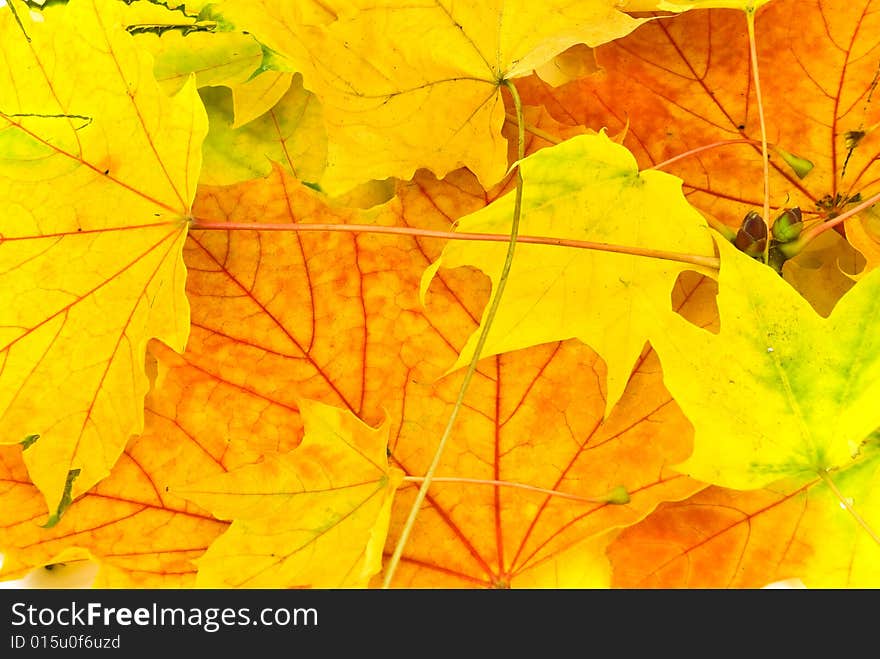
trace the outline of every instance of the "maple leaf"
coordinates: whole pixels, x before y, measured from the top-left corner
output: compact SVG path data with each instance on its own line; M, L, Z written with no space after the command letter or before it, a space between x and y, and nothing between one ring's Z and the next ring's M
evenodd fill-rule
M150 52L154 59L154 74L164 91L170 95L176 94L191 75L196 74L196 83L199 88L222 86L231 90L234 112L233 129L239 128L261 116L278 103L290 88L293 77L291 72L274 70L275 60L252 36L244 32L222 30L216 22L209 20L200 20L198 15L189 14L183 6L170 8L160 3L137 2L127 4L120 18L124 21L126 30L135 37L137 46ZM225 131L213 142L218 143L226 136ZM198 6L190 6L191 11L198 10Z
M402 587L602 587L601 563L594 551L607 540L607 530L634 523L659 500L677 500L686 491L703 485L674 477L666 465L689 451L690 427L662 386L656 355L648 350L641 356L620 402L605 420L604 365L595 353L573 339L485 359L460 422L460 439L447 449L425 507L420 513L392 585ZM447 414L455 395L455 380L438 382L443 408L436 399L424 413L417 409L429 393L420 382L408 384L400 436L392 442L392 453L408 474L423 473L431 456L420 437ZM704 314L714 294L712 281L690 275L676 286L673 303L696 322L712 323ZM443 474L527 484L544 491L497 485L493 488L455 481L441 482ZM441 273L433 288L459 290L452 271ZM613 505L613 491L622 484L629 493L630 503ZM391 539L395 541L405 516L392 519ZM404 487L398 495L402 504L414 494ZM441 201L446 195L442 187L431 196Z
M45 515L45 508L38 491L30 482L18 447L0 447L0 494L4 503L0 510L0 544L4 557L0 579L17 579L33 568L76 558L94 560L99 566L94 587L185 587L194 585L196 568L193 562L228 525L166 489L166 483L178 484L190 479L193 472L208 474L218 470L216 461L199 443L183 434L174 425L148 411L145 434L130 443L106 479L72 502L60 522L48 529L38 523Z
M827 231L808 243L797 257L787 261L783 268L783 276L811 305L821 315L827 317L843 294L847 292L861 275L852 273L864 272L865 260L840 234L834 231ZM859 220L853 219L853 224Z
M150 401L151 410L160 402L180 431L195 437L207 434L220 452L225 439L258 436L290 447L302 428L297 401L306 396L353 412L373 425L389 414L392 460L415 477L429 455L425 438L439 436L461 375L438 380L473 327L487 295L482 276L457 272L441 273L434 283L428 313L418 303L418 281L438 247L407 236L325 234L263 231L192 232L185 254L193 313L192 338L182 358L164 350L159 360L175 366ZM488 586L508 580L529 585L574 585L569 579L608 577L600 535L641 518L663 500L684 498L704 485L663 469L664 465L688 456L690 429L665 392L653 357L638 370L628 404L602 426L605 405L601 361L582 344L575 342L493 359L486 366L475 395L481 409L463 411L461 441L451 451L442 474L474 479L495 478L494 455L518 444L520 448L498 463L501 476L533 481L538 487L556 487L587 501L530 493L501 485L449 484L427 504L430 533L422 526L417 543L403 555L405 565L424 564L424 546L443 542L449 551L426 568L438 583L449 584L443 574L471 575L455 583ZM407 227L411 222L449 228L451 215L486 204L485 193L463 172L443 184L425 177L399 188L398 198L371 212L332 210L315 194L277 169L268 179L229 188L203 189L195 210L198 220L234 223L354 222ZM505 554L511 557L522 543L520 565L498 564L493 516L503 519ZM538 474L534 457L547 449L559 453L555 463L570 465ZM263 453L240 441L235 449L239 466L258 461ZM631 492L629 505L609 505L608 498L621 484ZM392 511L392 524L399 529L411 487ZM589 405L573 405L575 372ZM496 411L494 400L501 391L509 402ZM590 547L588 565L575 547ZM472 576L482 563L492 569ZM476 545L482 562L473 564Z
M197 481L180 489L181 494L214 512L219 518L234 520L229 528L199 560L198 584L205 586L364 587L381 566L381 559L393 497L403 473L390 467L387 460L388 422L377 429L366 426L349 412L311 401L299 401L299 409L306 432L301 444L290 453L267 457L264 461L218 476Z
M868 209L846 224L846 236L848 240L866 259L865 272L872 270L880 264L880 209L875 206ZM853 277L858 279L860 275Z
M575 4L566 1L537 6L525 0L472 4L438 3L428 6L415 6L402 0L377 4L370 2L314 3L334 12L335 20L322 13L318 18L303 17L313 3L291 8L274 0L258 2L223 2L216 11L288 60L292 69L303 74L306 88L315 93L322 104L328 136L328 165L320 186L334 197L365 181L393 177L410 179L417 168L426 167L438 176L467 165L487 187L501 180L507 168L507 149L500 134L505 112L499 89L507 79L525 75L576 43L596 45L630 32L642 23L617 10L612 0Z
M723 240L717 240L722 257L718 303L721 326L720 334L710 333L670 314L667 332L658 334L651 340L663 363L664 382L696 429L694 454L677 468L703 481L740 489L760 487L789 476L820 473L849 464L863 442L880 423L880 410L870 402L880 396L880 339L875 330L880 307L880 273L868 275L840 299L829 318L822 318L785 282L774 273Z
M854 253L834 231L822 235L782 270L810 305L768 269L721 243L720 331L714 281L689 273L681 262L520 243L500 319L462 403L456 403L468 355L496 285L503 243L450 241L443 251L425 229L510 233L515 124L499 90L515 77L526 101L542 103L569 127L551 121L541 108L527 108L523 233L636 245L650 253L711 254L705 225L681 196L680 179L638 169L696 149L664 167L682 176L689 199L732 226L763 200L759 132L743 12L701 11L722 6L757 14L761 71L771 154L771 206L802 206L807 225L837 216L877 192L876 1L603 0L553 11L524 3L410 5L359 0L163 5L75 1L46 11L41 25L2 15L0 34L9 71L0 72L0 150L0 199L8 210L0 228L0 275L8 310L0 316L0 423L9 446L0 447L0 579L60 560L96 560L102 586L281 585L451 587L753 586L796 575L812 585L871 586L877 584L877 510L876 373L876 277L849 266ZM849 221L847 236L875 266L869 211ZM591 47L641 24L620 11L675 11L611 46ZM37 488L50 455L54 461L49 527ZM187 352L180 252L182 238L192 316ZM457 420L435 474L427 469L453 410ZM565 139L601 127L618 128L638 160L601 134ZM408 511L427 474L434 478L412 528ZM569 297L532 295L529 309L517 310L516 287ZM383 575L380 558L398 548L404 530L414 532ZM291 494L292 474L311 482L308 493ZM357 529L331 547L328 541L354 521ZM739 493L692 479L703 479L752 490ZM206 132L196 88L207 107L212 130ZM710 423L722 433L717 453L711 448ZM555 332L575 311L575 331ZM195 213L189 213L196 180L202 183ZM771 354L758 348L775 331ZM350 448L363 440L370 460ZM315 186L345 197L328 200ZM321 421L336 429L316 436Z
M323 171L326 161L326 140L320 106L314 96L303 89L301 77L296 75L282 98L260 117L237 129L228 92L222 88L207 88L200 91L209 119L211 127L203 144L204 162L199 182L205 185L227 185L269 175L274 161L280 164L288 171L306 181L317 181Z
M282 402L266 405L267 393L245 393L230 373L224 381L185 361L190 352L179 355L156 341L151 344L150 371L156 371L154 387L146 399L144 433L131 441L107 478L71 503L60 523L48 530L37 523L42 514L42 505L24 470L19 447L0 448L0 491L4 504L0 509L0 549L5 555L1 578L15 578L33 567L55 563L72 554L91 559L99 565L95 587L190 587L196 584L196 560L229 525L175 493L192 480L223 474L255 462L265 455L289 452L299 444L302 428L299 416ZM234 404L235 414L231 419L226 411Z
M252 121L274 107L284 98L291 86L294 74L286 72L264 71L240 85L231 87L234 105L234 122L232 128L238 128Z
M712 486L683 502L664 504L642 522L623 531L607 551L613 566L612 586L628 588L756 588L781 579L798 578L813 588L876 588L880 583L880 549L875 539L856 522L835 493L820 478L788 479L759 490L738 491ZM880 526L877 495L880 475L877 439L864 444L859 460L832 475L835 483L873 529Z
M535 70L536 75L549 84L555 87L594 73L598 71L594 53L594 49L582 44L573 46Z
M142 364L148 338L155 337L181 351L187 339L189 318L181 252L200 162L199 146L208 127L193 84L189 83L175 97L166 97L152 79L150 58L139 54L120 25L118 2L75 0L40 24L16 20L10 11L0 14L0 32L5 64L0 71L0 140L5 158L0 164L0 199L5 210L0 225L0 285L6 302L0 308L0 435L2 443L20 442L26 434L40 436L23 454L29 473L49 504L50 524L56 522L67 503L106 476L131 434L141 431L143 397L148 387Z
M652 312L658 299L667 300L678 273L694 266L663 260L557 246L520 245L506 285L506 294L491 327L482 355L487 356L556 340L578 337L599 353L608 365L608 411L621 396L636 358L658 327ZM634 159L628 151L603 134L578 136L525 158L519 165L524 181L521 228L522 233L687 253L711 255L714 251L704 219L683 199L679 180L661 172L639 172ZM422 282L422 294L439 268L473 265L490 275L496 288L507 247L473 242L458 242L447 245L440 258L426 272ZM515 197L511 194L456 222L457 232L508 234ZM470 362L479 332L473 333L453 368Z
M697 10L650 22L626 38L596 48L596 59L604 71L555 89L534 78L518 83L524 102L543 103L556 119L595 128L627 129L626 144L645 168L692 150L718 143L732 142L665 165L663 169L683 178L686 197L699 209L736 228L747 212L762 205L763 191L759 117L750 67L746 22L741 12ZM877 121L875 103L870 102L878 71L876 35L880 29L880 19L875 0L779 0L766 4L756 16L757 47L767 133L770 144L770 199L772 209L800 206L807 220L829 217L880 191L880 142L874 133L855 144L846 137L852 132L864 132ZM793 160L794 155L814 165L803 179L803 162Z
M596 553L608 540L607 531L635 523L659 501L680 499L687 492L702 489L702 484L678 476L664 466L688 452L689 425L663 388L655 356L646 353L616 410L605 421L601 360L584 345L572 340L488 359L467 411L461 414L460 439L448 448L392 583L392 587L423 588L451 587L538 588L605 587L607 578L604 557ZM432 453L422 438L443 429L435 419L448 415L455 393L453 380L434 393L415 383L407 387L402 429L392 443L393 456L409 475L423 474ZM392 522L388 554L399 536L415 487L402 488Z
M152 54L155 60L154 75L167 94L175 94L191 75L195 74L197 87L226 86L232 93L234 112L233 128L238 128L261 116L271 108L287 93L294 76L291 72L270 70L266 65L267 53L249 34L238 32L197 32L193 34L182 34L178 32L164 32L160 35L148 31L138 33L137 44ZM125 16L129 22L135 17ZM129 32L134 27L128 24Z
M200 22L197 17L187 13L182 7L170 8L160 3L148 2L128 2L118 12L119 20L135 38L133 42L153 55L155 77L167 94L175 94L194 73L199 87L221 85L235 89L246 84L249 78L256 73L264 59L263 49L252 36L239 32L218 30L213 23ZM54 10L50 7L43 11L50 20Z
M219 30L214 21L201 21L178 8L170 9L162 5L138 2L128 5L123 16L128 31L136 36L136 44L151 53L155 61L154 75L166 93L176 94L193 73L204 100L218 107L208 108L210 131L204 145L206 157L199 182L211 185L228 184L268 174L270 167L267 157L290 164L291 157L308 157L303 150L286 151L285 147L295 127L300 127L299 138L313 131L319 134L317 143L324 141L318 106L313 97L302 89L300 79L292 94L288 93L294 80L293 72L271 70L275 62L271 54L247 33ZM274 108L272 120L245 131L236 131L266 113ZM223 106L224 96L220 90L206 90L207 87L226 87L232 94L232 110L227 112ZM323 168L324 157L319 154L320 168L316 174L306 164L307 180L314 180ZM202 24L206 31L195 31Z

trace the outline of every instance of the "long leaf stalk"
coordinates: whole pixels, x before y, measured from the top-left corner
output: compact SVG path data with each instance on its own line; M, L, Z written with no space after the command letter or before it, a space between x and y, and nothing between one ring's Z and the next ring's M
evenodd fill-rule
M762 217L769 233L771 227L770 220L770 196L769 173L769 155L766 126L760 80L755 31L755 8L751 7L746 11L748 30L751 65L755 87L759 120L761 132L761 140L762 152L764 197ZM764 252L764 262L769 263L769 241L767 239Z
M509 235L484 233L455 232L431 230L408 227L399 227L353 224L315 223L218 223L204 222L196 220L190 226L190 231L206 230L229 231L249 231L336 232L390 234L453 240L497 242L509 242ZM521 244L533 244L594 250L682 262L714 269L718 269L719 261L718 257L643 248L639 247L544 236L518 236L517 242Z
M514 208L507 252L496 290L485 317L485 321L460 388L453 408L430 465L420 486L386 569L382 588L389 589L421 507L424 501L453 429L489 334L495 316L499 308L503 293L513 262L521 217L523 188L524 182L517 163L517 177ZM513 83L507 80L503 83L511 93L516 111L518 130L518 163L525 157L525 132L521 100Z

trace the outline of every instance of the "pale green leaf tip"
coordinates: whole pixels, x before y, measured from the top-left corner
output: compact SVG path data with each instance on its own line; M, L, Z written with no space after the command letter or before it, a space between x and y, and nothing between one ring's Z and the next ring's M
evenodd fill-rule
M618 485L609 492L606 499L607 503L618 505L626 504L630 502L630 496L626 487L622 485Z
M40 434L32 434L25 437L25 439L20 442L21 447L22 445L22 450L26 450L36 442L40 438Z
M46 523L42 528L51 528L57 524L72 502L72 487L73 483L80 474L81 469L73 469L68 472L67 478L61 500L55 512L50 515Z
M215 22L217 31L227 32L235 30L236 26L232 22L227 20L217 9L217 3L209 3L200 10L196 18L196 22Z
M779 147L775 147L775 150L786 163L795 173L800 179L805 178L813 168L814 164L809 160L786 151Z

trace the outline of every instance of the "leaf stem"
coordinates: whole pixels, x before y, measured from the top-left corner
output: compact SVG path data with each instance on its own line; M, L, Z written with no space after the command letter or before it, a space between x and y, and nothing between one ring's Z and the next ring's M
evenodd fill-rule
M738 138L736 139L724 140L701 146L679 154L657 164L645 169L644 171L655 170L659 170L669 165L678 161L698 154L702 152L714 149L719 147L736 144L758 144L758 141L745 138Z
M453 232L404 227L353 224L312 223L211 223L194 220L189 227L189 231L206 230L237 231L291 231L295 232L314 231L388 234L455 240L464 240L498 242L509 242L509 235L485 233ZM664 251L638 247L543 236L518 236L517 243L523 243L588 249L682 262L714 269L719 269L719 259L713 256L708 256Z
M426 496L458 415L463 405L464 398L475 371L494 319L499 308L505 286L512 266L521 216L523 189L524 183L518 163L514 207L508 248L496 291L490 303L483 326L451 413L432 460L422 482L388 564L383 583L383 588L389 588L422 504ZM508 89L512 97L516 112L518 130L517 153L518 162L525 157L525 130L521 100L514 84L509 80L505 79L502 84Z
M14 5L14 0L8 0L7 4L12 12L15 20L22 32L25 37L27 42L31 43L32 40L26 31L24 26Z
M828 230L833 228L846 220L880 202L880 193L877 193L849 210L831 219L821 223L803 232L796 242L801 248L819 235Z
M530 124L525 124L525 130L530 133L555 145L561 144L563 140L560 138L549 133ZM512 122L516 122L516 116L506 112L506 118Z
M770 198L769 175L769 157L766 126L760 80L755 31L755 16L756 10L751 6L746 12L753 77L754 78L758 112L761 131L761 138L763 169L764 199L762 216L769 233L770 227ZM767 239L764 252L764 262L769 263L769 241Z
M817 473L828 486L844 507L862 527L874 541L878 545L880 545L880 537L860 514L853 508L852 504L848 498L844 497L831 478L827 470L822 469Z
M586 503L600 504L609 503L609 498L607 495L602 497L584 497L563 492L556 490L537 487L522 483L509 481L485 479L475 479L459 477L442 477L436 476L432 479L434 483L448 483L463 484L486 485L515 488ZM411 476L407 476L402 480L412 482L423 482L425 477Z

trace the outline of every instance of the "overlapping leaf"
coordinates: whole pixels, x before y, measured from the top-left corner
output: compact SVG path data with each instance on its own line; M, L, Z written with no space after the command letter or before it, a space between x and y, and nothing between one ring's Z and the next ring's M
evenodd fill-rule
M292 68L304 75L305 87L317 95L323 107L328 136L328 167L320 185L335 196L365 181L393 177L410 179L417 168L427 167L439 177L463 165L470 168L487 187L501 180L508 166L507 149L500 134L505 112L500 90L503 80L527 74L577 42L594 46L630 32L641 23L617 10L612 0L584 3L559 2L539 5L523 0L469 4L440 2L423 6L401 1L387 2L288 3L266 0L259 2L223 2L216 11L289 60Z
M364 587L381 568L381 557L390 516L391 505L402 474L387 464L388 423L377 429L367 427L348 411L309 401L299 401L299 409L306 432L301 444L294 450L220 476L199 479L179 489L184 496L213 511L218 518L232 520L232 525L199 560L198 584L205 586L245 587L272 587L281 584L304 587Z
M0 39L4 55L0 78L0 201L4 211L0 223L0 284L5 302L0 308L0 440L7 445L40 435L24 454L29 473L47 501L54 523L70 497L76 497L107 475L131 434L141 431L147 380L142 369L146 343L153 336L182 351L190 327L181 252L200 163L200 143L207 129L204 112L191 82L171 99L161 92L152 76L151 59L137 52L121 26L118 2L75 0L42 23L26 22L27 10L20 10L21 26L10 11L0 12Z
M868 209L846 225L846 236L850 243L859 250L866 260L865 270L871 270L880 265L880 208L875 206Z
M826 231L809 243L797 257L786 261L783 268L783 276L811 305L819 314L826 317L830 314L837 302L852 286L854 281L864 274L866 266L866 259L845 238L835 231ZM853 219L853 224L860 220Z
M174 360L160 391L178 429L195 437L206 432L213 442L258 435L287 452L303 430L297 401L306 396L353 412L372 425L390 415L392 460L412 476L419 476L433 450L426 438L439 437L460 380L460 373L437 381L452 362L486 299L484 279L461 272L442 273L434 283L427 314L418 301L418 280L438 247L409 237L324 233L195 231L186 252L194 330L187 354ZM595 501L576 501L499 485L447 484L430 498L417 535L404 556L406 566L420 565L434 576L461 575L441 583L561 585L608 582L600 535L647 515L661 500L684 498L703 486L661 467L688 455L689 428L662 388L655 361L649 359L634 378L628 404L603 426L602 363L583 345L573 342L491 359L481 371L474 401L462 412L462 424L440 474L473 479L513 479ZM438 228L449 225L449 218L487 203L483 192L464 174L443 185L426 177L400 190L400 199L370 213L333 212L313 193L277 170L268 180L228 189L207 190L196 212L202 220L279 222L355 221L404 227L413 222ZM550 474L537 474L535 457L554 445L561 466ZM407 512L409 488L392 511L392 527L397 530ZM624 505L602 503L620 485L630 491L631 503ZM247 444L239 441L235 450L240 466L256 461L264 452L239 453ZM397 586L415 579L408 568ZM510 562L518 548L522 552L517 564ZM590 404L570 406L575 397ZM427 553L443 546L442 556Z
M593 44L638 25L618 11L693 11L656 21L622 44L598 49L599 72L550 92L537 80L524 91L562 117L620 129L644 165L725 137L749 136L751 143L715 148L672 165L702 209L733 225L762 199L757 125L742 12L695 11L707 7L760 8L758 34L773 161L773 207L801 204L809 219L833 216L877 189L873 91L877 81L876 2L723 0L585 3L546 15L547 7L379 4L371 1L234 3L186 17L187 27L131 26L132 15L166 10L78 0L46 12L46 26L0 18L9 84L0 85L0 173L14 180L4 186L0 278L17 303L0 318L0 431L16 430L0 453L0 549L7 554L4 578L52 561L92 557L100 563L99 586L365 585L394 543L455 399L479 317L496 283L504 244L449 243L441 263L483 269L441 268L434 240L363 233L244 230L248 223L331 222L442 229L471 212L458 229L508 233L513 203L484 186L501 178L513 157L499 130L505 114L500 87L577 43ZM714 327L713 283L683 274L682 264L520 244L502 317L493 335L392 586L457 586L760 585L796 575L813 585L875 586L877 545L844 507L853 504L876 529L876 440L863 441L880 422L869 408L876 395L876 279L867 274L824 320L775 276L723 243L720 334L693 326ZM634 159L603 137L590 135L528 158L523 232L710 255L705 226L681 198L674 178L639 173ZM146 426L116 462L126 437L140 430L144 345L154 336L180 350L186 335L179 250L186 228L205 127L193 86L228 85L201 89L212 123L201 182L226 183L267 176L266 180L201 193L198 222L230 222L229 231L197 231L185 247L193 321L189 350L182 356L155 342L159 378L147 401ZM409 177L421 166L445 174L465 164L479 175L453 171L442 183L423 173L397 188L398 198L368 213L332 208L288 173L337 193L370 178ZM850 284L835 262L809 267L816 250L784 273L824 316ZM131 50L125 27L153 50L168 99L150 80L148 59ZM873 239L864 216L847 233L874 266ZM31 480L47 479L53 477L51 529ZM639 194L660 187L657 205L675 209L662 227ZM657 344L670 386L692 421L688 422L663 386L660 365L644 341ZM590 143L605 179L572 152ZM752 491L708 489L682 472ZM419 274L435 259L426 279L427 310L418 303ZM262 40L259 63L251 36L228 30L230 19ZM527 130L542 136L543 116L528 111ZM177 496L196 488L211 494L193 496L217 516ZM788 150L816 164L795 173ZM408 476L391 508L397 478L389 460ZM598 236L577 223L601 215ZM317 440L313 426L320 418L334 428ZM352 453L352 436L370 444L365 453ZM804 17L793 31L786 17L796 8ZM691 422L697 429L696 454L690 455ZM574 63L592 61L585 45Z
M608 410L619 400L634 363L646 343L658 329L654 309L667 303L677 275L690 266L679 262L590 250L519 244L501 305L493 323L482 355L491 355L551 341L578 337L599 353L608 365ZM628 151L603 134L580 136L527 157L520 165L525 185L520 233L690 254L712 256L714 250L704 219L684 200L678 179L660 172L639 172L634 159ZM423 278L423 291L439 267L477 266L489 276L497 288L507 246L475 242L451 242ZM455 229L463 232L509 234L514 202L513 193L458 221ZM456 368L470 361L479 332L473 334L455 364Z
M628 129L626 142L644 168L691 150L729 140L750 140L711 149L663 167L682 178L688 199L702 210L737 228L748 210L761 208L763 193L759 116L750 68L746 22L741 12L696 10L650 22L626 38L597 48L596 56L604 74L587 77L555 90L537 80L522 87L525 100L543 103L557 119L593 128ZM880 191L880 142L873 133L854 146L848 133L863 131L877 122L876 103L869 102L880 63L880 46L876 38L880 25L877 0L778 0L767 4L757 14L757 45L768 138L771 144L771 207L800 206L810 219L847 209L858 194L863 199ZM803 180L792 170L777 147L813 162L814 168Z
M220 86L199 90L212 126L203 145L204 162L200 178L201 183L207 185L227 185L266 176L271 172L273 162L281 164L286 170L303 180L313 182L320 178L326 163L326 140L320 106L314 96L303 89L301 77L295 75L283 97L264 114L243 126L236 127L240 117L227 90Z
M175 94L191 75L195 74L197 87L222 86L229 88L233 96L234 110L233 128L239 128L262 115L276 104L287 92L292 82L293 74L285 71L270 70L267 61L271 57L252 36L244 32L219 30L213 21L199 21L195 18L154 4L139 2L131 5L124 16L127 31L137 36L137 46L148 50L155 59L154 74L166 93Z
M630 588L756 588L778 580L797 578L814 588L876 588L880 583L880 547L843 506L838 498L821 479L789 479L760 490L741 492L712 487L681 503L665 504L643 522L623 532L608 550L614 569L612 586ZM846 469L832 474L833 481L869 525L876 529L880 524L880 503L877 496L880 473L876 440L863 446L861 458Z
M245 84L260 66L264 58L264 51L251 35L235 31L220 31L212 21L199 21L197 17L182 7L170 9L160 3L146 2L127 2L119 17L128 32L134 36L136 45L153 54L155 76L166 93L175 94L194 73L199 87L222 85L234 88ZM52 8L47 13L51 18Z
M719 239L722 260L718 301L722 330L716 335L671 315L669 328L652 339L663 363L664 381L696 429L694 455L677 468L703 481L741 489L757 488L787 477L802 477L849 465L865 439L880 425L880 410L872 403L880 394L880 335L876 330L880 315L880 272L867 275L840 300L828 318L822 318L790 286L769 269Z
M247 437L247 451L241 445L245 440L232 441L206 435L188 436L174 420L175 411L184 403L177 381L163 372L169 369L162 365L156 386L166 390L167 400L160 400L153 391L148 397L144 434L129 443L110 476L72 503L59 523L50 529L44 528L45 510L38 493L29 480L18 446L0 448L0 550L4 555L2 578L15 578L30 569L76 556L92 558L99 566L95 584L99 587L187 587L195 584L195 559L201 555L228 525L169 490L198 476L206 476L239 466L239 456L278 449L278 444L261 437ZM154 347L171 363L173 352L154 343ZM209 410L205 416L206 423L214 418ZM172 392L178 396L178 402L171 400Z

